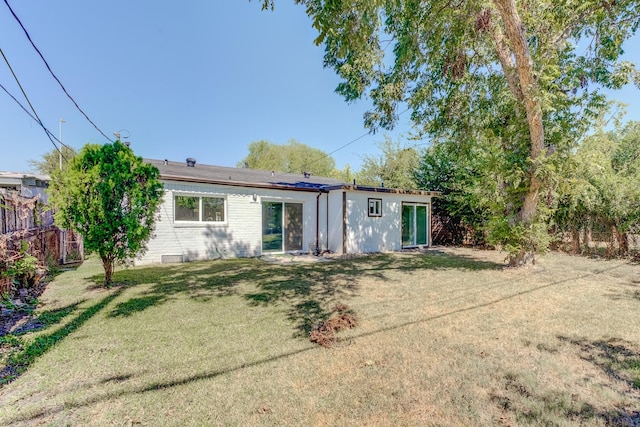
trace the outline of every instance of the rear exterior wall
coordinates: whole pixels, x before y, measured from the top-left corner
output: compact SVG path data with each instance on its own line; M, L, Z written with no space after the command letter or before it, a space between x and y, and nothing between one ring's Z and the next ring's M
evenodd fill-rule
M309 251L316 241L316 202L318 193L313 192L267 189L207 184L164 181L165 190L163 202L158 213L159 218L156 222L153 236L149 242L147 251L135 260L135 264L160 263L165 256L186 261L234 257L247 257L260 256L262 252L262 201L299 203L303 204L303 251ZM221 197L225 199L225 213L223 222L196 222L174 221L174 199L176 195ZM326 239L326 222L320 221L318 231L320 243ZM327 195L320 196L320 204L323 198Z

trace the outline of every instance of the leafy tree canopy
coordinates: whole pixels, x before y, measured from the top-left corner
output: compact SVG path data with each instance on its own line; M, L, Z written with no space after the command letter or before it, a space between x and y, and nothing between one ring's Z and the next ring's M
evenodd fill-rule
M357 175L357 182L365 185L380 186L384 183L384 186L393 188L416 189L417 185L414 178L414 173L418 166L419 160L419 151L412 147L406 147L402 143L393 141L390 137L385 136L385 140L377 145L381 152L379 156L369 155L364 155L361 168Z
M561 187L559 208L555 215L556 223L562 231L578 232L589 226L594 231L610 235L623 253L627 251L627 233L640 233L640 122L630 122L609 132L600 127L580 145L574 160L575 166L566 184Z
M300 173L308 172L314 175L328 177L333 176L335 169L335 159L323 151L309 146L292 139L287 144L281 145L276 144L263 140L255 141L249 144L249 154L236 165L239 167L247 167L253 169L272 170L277 172Z
M162 197L162 185L159 179L159 172L156 167L144 163L141 157L137 157L130 148L116 140L113 144L98 145L89 143L70 162L68 170L64 173L57 171L53 173L49 191L50 201L56 209L55 220L58 225L65 228L72 228L82 234L86 250L97 252L102 260L105 272L105 286L111 285L114 262L131 259L146 248L146 243L150 238L156 216Z
M497 177L500 206L493 202L491 213L495 242L510 250L512 265L532 259L533 252L545 249L544 230L551 213L545 196L557 186L565 156L591 125L606 101L597 88L619 88L632 80L640 80L633 64L619 60L625 42L636 30L639 23L640 5L637 0L606 1L598 0L547 0L532 2L509 0L467 0L453 4L447 0L371 0L365 1L295 0L303 5L319 34L315 42L325 47L324 65L333 68L342 79L336 90L349 102L368 96L375 107L365 115L365 123L372 128L392 128L397 119L399 109L407 105L417 129L433 139L483 147L491 150L491 173ZM273 0L262 0L263 8L273 7Z
M60 164L62 165L62 169L66 170L71 160L78 152L71 146L63 145L61 152L56 148L42 155L40 160L30 160L29 163L34 170L42 174L51 175L56 171L60 169Z

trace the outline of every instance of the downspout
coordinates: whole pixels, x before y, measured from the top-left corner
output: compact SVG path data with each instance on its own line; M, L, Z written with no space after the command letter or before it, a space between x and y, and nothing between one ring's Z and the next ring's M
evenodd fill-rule
M343 191L342 198L343 221L342 226L343 235L342 244L342 251L343 255L346 255L347 251L347 242L346 244L347 236L347 210L346 203L347 199L346 195L346 191Z
M329 242L330 237L329 220L329 192L326 192L326 247L328 251L330 249Z
M319 207L319 199L322 193L320 190L316 198L316 226L315 247L315 251L314 255L316 255L316 256L320 254L319 239L319 212L320 214Z

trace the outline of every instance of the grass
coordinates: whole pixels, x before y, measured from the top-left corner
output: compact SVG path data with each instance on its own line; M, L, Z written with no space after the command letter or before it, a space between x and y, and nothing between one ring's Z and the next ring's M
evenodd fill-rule
M638 324L640 266L622 260L606 261L552 254L542 257L537 265L522 269L506 269L500 253L459 249L443 249L420 253L387 254L312 264L270 264L254 259L230 260L132 268L115 272L116 288L103 290L100 264L91 259L77 270L60 274L41 297L37 313L43 327L21 335L4 336L0 346L13 346L14 380L0 387L0 424L88 425L134 424L155 425L634 425L640 418L640 330ZM347 304L358 318L358 327L337 333L338 341L330 350L309 342L308 333L331 316L337 304Z

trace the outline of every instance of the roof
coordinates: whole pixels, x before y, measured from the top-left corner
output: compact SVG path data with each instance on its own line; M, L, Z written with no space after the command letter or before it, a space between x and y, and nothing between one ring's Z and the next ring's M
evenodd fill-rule
M159 169L161 180L216 184L260 188L270 188L305 191L329 191L341 189L378 192L383 193L394 193L424 195L436 195L440 193L426 191L397 189L378 187L359 186L346 183L334 178L253 169L196 164L192 167L185 162L150 159L143 159L147 163L155 166Z
M50 181L50 177L47 175L31 173L17 172L4 171L0 171L0 186L17 186L21 185L40 186L37 182L45 183Z
M197 164L193 167L187 166L187 162L181 162L146 159L144 161L158 167L162 179L168 180L209 183L242 186L276 188L302 189L316 191L327 186L343 185L344 183L337 179L310 175L298 174L243 168L238 168Z

